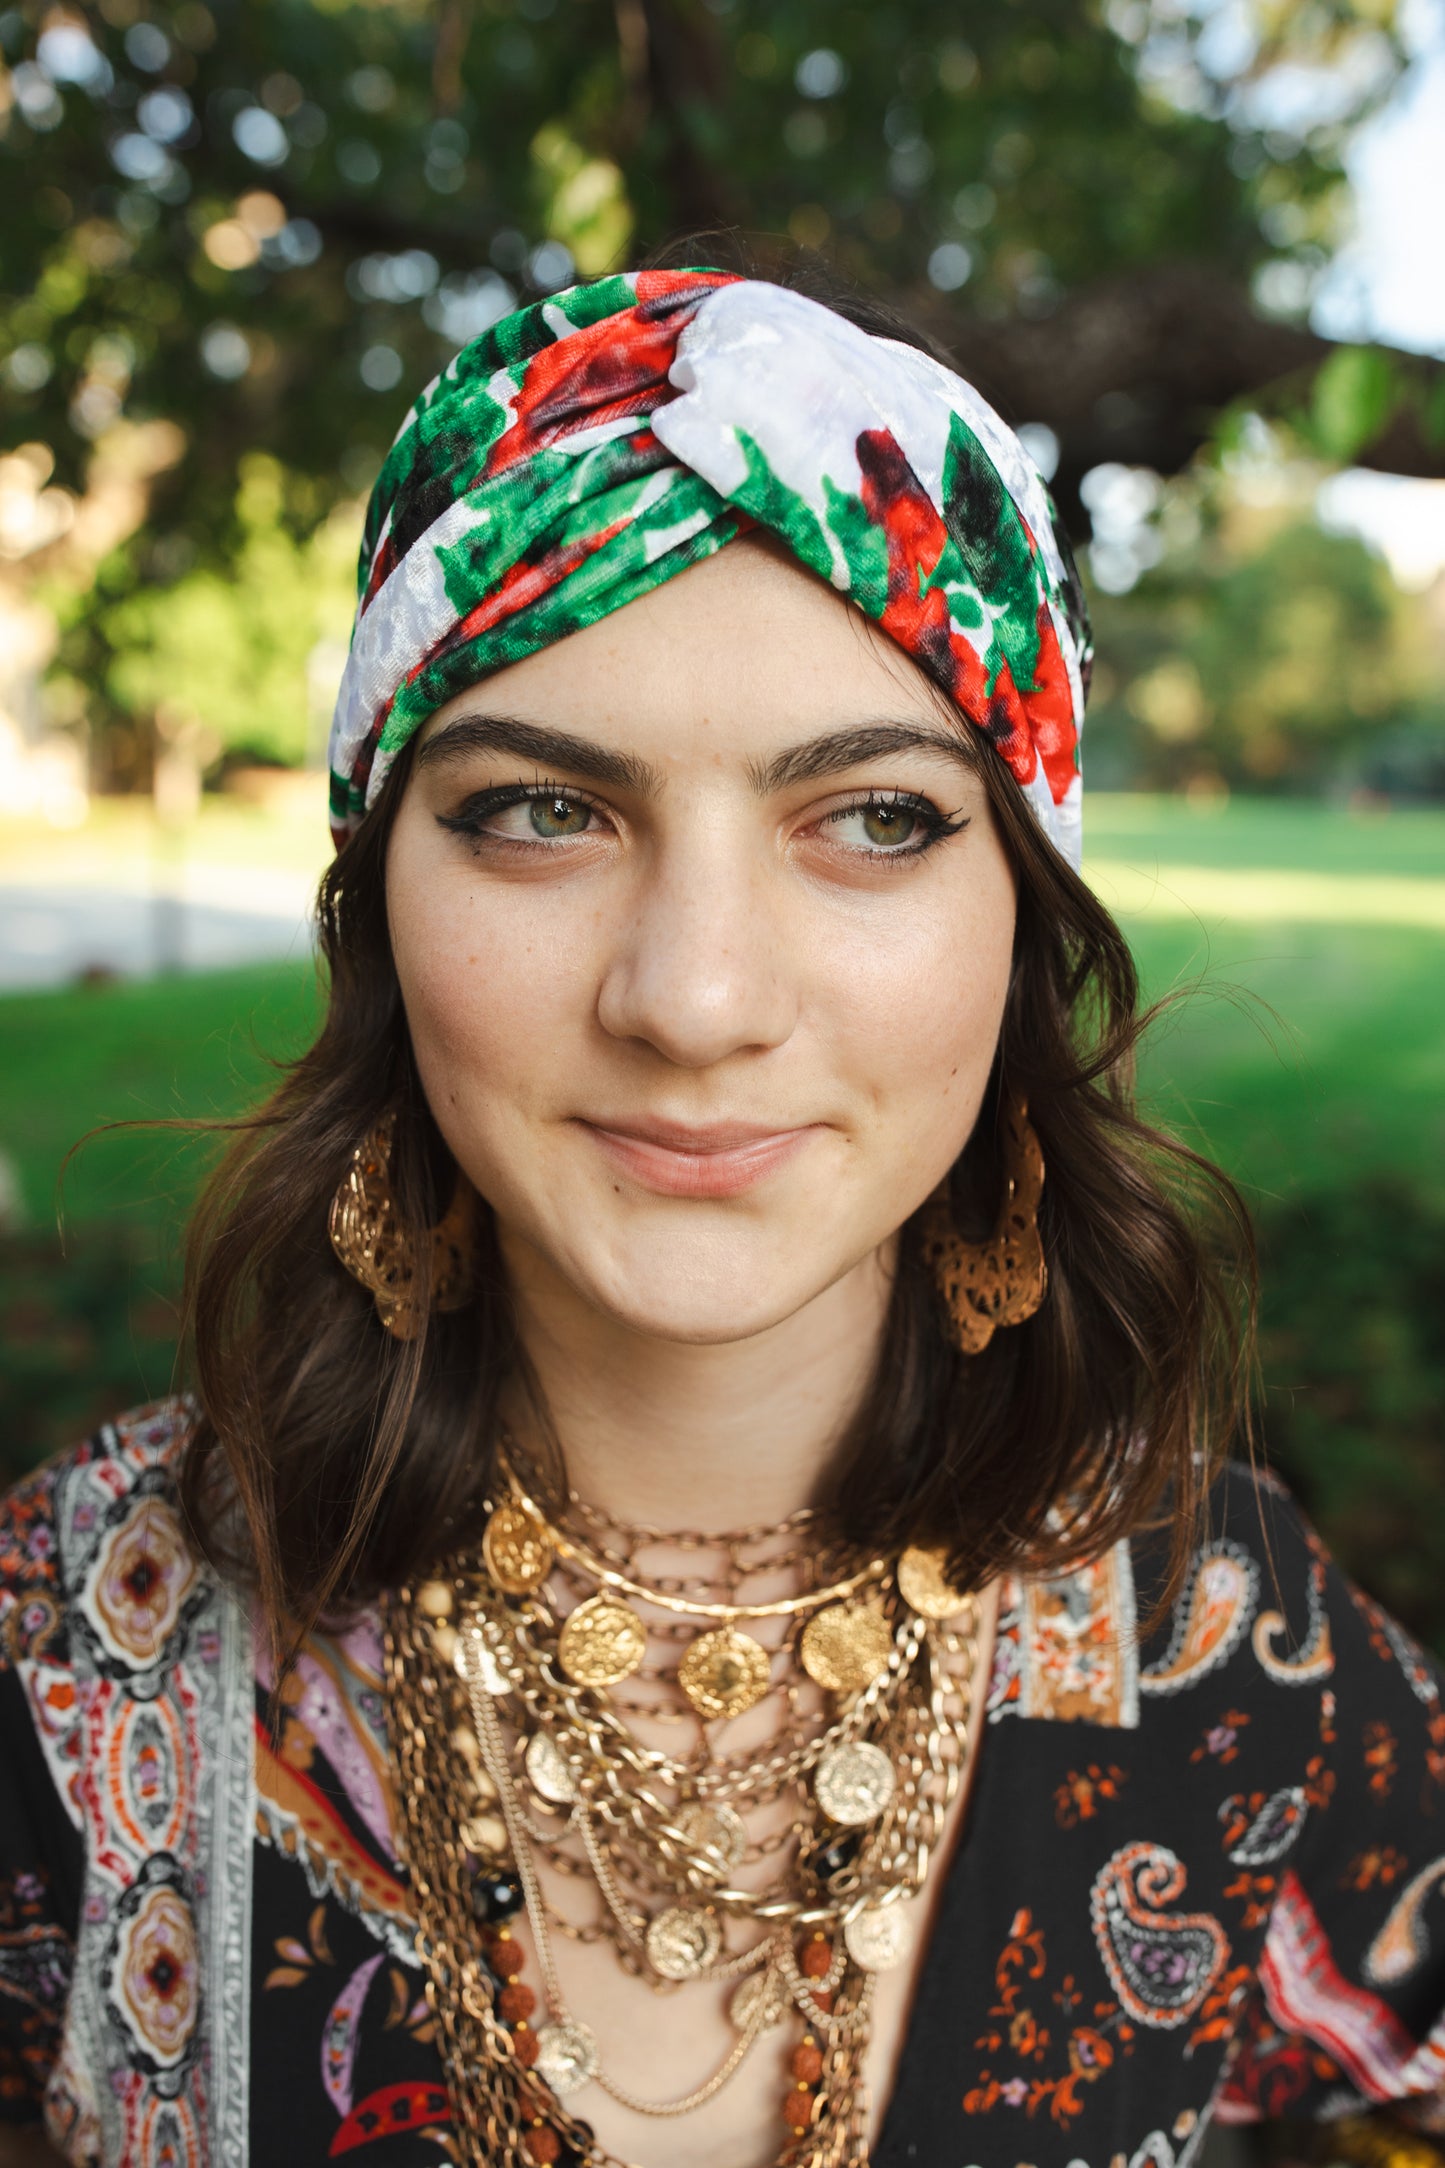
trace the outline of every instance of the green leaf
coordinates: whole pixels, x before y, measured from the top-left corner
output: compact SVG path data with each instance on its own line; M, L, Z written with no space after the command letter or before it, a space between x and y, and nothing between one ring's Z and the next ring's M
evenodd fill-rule
M1441 373L1432 384L1422 404L1422 428L1427 441L1436 444L1445 444L1445 373Z
M1325 361L1315 377L1309 418L1318 448L1325 456L1346 463L1381 433L1393 410L1400 390L1394 361L1377 348L1366 346L1341 346Z

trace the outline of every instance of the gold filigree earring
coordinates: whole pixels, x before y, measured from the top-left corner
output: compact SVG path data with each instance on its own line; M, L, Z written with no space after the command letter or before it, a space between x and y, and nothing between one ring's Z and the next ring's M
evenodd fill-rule
M418 1287L417 1244L398 1213L389 1174L396 1119L394 1112L384 1116L356 1148L346 1174L332 1201L327 1226L333 1250L349 1274L372 1294L381 1324L392 1336L408 1342L420 1336L428 1310L453 1311L463 1307L471 1296L475 1247L475 1193L461 1173L445 1217L422 1236L431 1251L427 1296Z
M962 1353L975 1354L987 1346L997 1328L1021 1323L1039 1311L1047 1288L1047 1269L1036 1219L1045 1173L1041 1149L1022 1100L1006 1104L1000 1126L1003 1143L1004 1187L997 1224L988 1240L976 1244L960 1237L953 1219L946 1178L925 1207L921 1223L922 1253L934 1276L949 1318L949 1338Z

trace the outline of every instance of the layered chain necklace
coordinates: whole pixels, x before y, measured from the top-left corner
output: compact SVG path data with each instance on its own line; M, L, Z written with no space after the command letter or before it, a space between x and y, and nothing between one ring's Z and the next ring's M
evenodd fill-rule
M778 2168L866 2168L868 2111L863 2077L876 1975L905 1960L912 1937L905 1902L921 1892L966 1759L976 1658L977 1604L948 1585L942 1553L915 1546L894 1559L847 1557L804 1511L779 1527L712 1536L623 1527L571 1496L566 1513L551 1518L504 1456L480 1548L386 1603L388 1714L400 1777L400 1831L419 1917L419 1940L463 2158L475 2168L619 2168L567 2102L591 2083L637 2114L669 2119L694 2113L726 2085L761 2039L794 2019ZM567 2003L557 1963L557 1938L610 1945L623 1968L662 1995L697 1989L724 1994L734 2041L709 2078L683 2096L644 2100L607 2071L592 2029ZM642 1576L637 1555L657 1545L725 1560L720 1575ZM771 1698L777 1719L762 1749L724 1755L717 1730ZM686 1725L699 1744L677 1755L643 1743L633 1726ZM595 1916L578 1922L547 1895L550 1883L590 1891ZM526 1955L510 1924L525 1911L537 1957L542 1997L521 1978ZM749 1603L742 1591L762 1574L803 1582L797 1593Z

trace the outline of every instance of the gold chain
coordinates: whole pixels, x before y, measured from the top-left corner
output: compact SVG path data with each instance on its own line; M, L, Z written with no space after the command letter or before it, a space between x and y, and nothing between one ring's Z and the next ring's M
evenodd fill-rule
M704 1617L726 1622L749 1618L792 1617L846 1598L869 1584L880 1581L888 1569L886 1559L872 1559L857 1570L827 1586L811 1588L794 1597L750 1604L696 1601L669 1592L658 1582L642 1583L621 1572L552 1521L509 1466L502 1462L514 1501L540 1525L557 1557L572 1561L599 1584L663 1610L690 1617Z
M474 2168L532 2168L538 2161L620 2168L543 2077L583 2053L582 2073L627 2108L650 2116L683 2117L714 2097L790 2003L807 2028L792 2061L802 2124L779 2150L779 2168L866 2168L868 2111L863 2079L876 1963L886 1962L894 1909L923 1888L967 1753L974 1682L976 1606L961 1598L962 1632L910 1611L883 1560L762 1615L790 1616L875 1580L892 1616L888 1664L863 1690L839 1695L836 1713L808 1728L791 1691L781 1744L763 1756L683 1760L639 1743L603 1688L579 1687L555 1661L559 1624L539 1590L510 1599L466 1558L422 1590L403 1590L385 1604L388 1713L400 1783L400 1827L419 1919L418 1940L464 2161ZM568 2013L552 1945L553 1922L578 1940L609 1938L629 1971L668 1993L689 1984L746 1983L737 2040L707 2080L681 2099L645 2102L599 2068L591 2034ZM505 1926L478 1926L477 1890L489 1901L525 1902L549 2016L540 2033L522 2015L535 1999L510 1987L524 1955ZM593 1884L604 1908L597 1929L557 1921L537 1876L536 1853ZM527 1733L525 1770L556 1832L527 1813L501 1719L504 1704ZM830 1768L855 1784L875 1780L888 1776L877 1801L823 1808ZM783 1829L749 1841L739 1811L777 1801L789 1817ZM761 1891L731 1885L732 1860L776 1858L776 1877ZM583 1572L607 1575L651 1606L665 1595L582 1551ZM724 1922L760 1930L750 1948L728 1949ZM745 1615L749 1607L717 1606L702 1615ZM812 1933L805 1966L793 1938Z

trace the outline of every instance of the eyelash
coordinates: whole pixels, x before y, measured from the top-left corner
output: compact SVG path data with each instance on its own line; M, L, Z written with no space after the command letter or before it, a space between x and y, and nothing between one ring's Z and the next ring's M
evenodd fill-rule
M544 780L497 787L477 793L467 799L459 812L452 815L438 815L440 826L470 839L533 848L534 844L518 838L488 837L484 823L491 817L520 805L549 801L582 807L600 814L604 809L585 793L571 786L558 785ZM537 838L534 845L543 848L553 847L545 839Z
M441 827L478 842L485 840L524 849L550 849L564 840L487 837L485 823L496 814L527 804L553 800L601 814L603 808L581 790L543 780L491 788L469 798L458 814L437 816ZM917 815L924 832L917 841L893 848L869 847L854 854L881 864L917 859L970 824L968 815L944 815L929 798L901 790L871 791L824 816L825 826L874 810L903 810Z
M838 823L857 814L878 810L900 810L915 814L924 830L918 840L892 849L869 847L859 854L875 862L895 863L904 860L916 860L940 843L960 832L970 824L966 815L945 816L927 797L900 790L869 792L849 805L838 808L825 817L825 824Z

